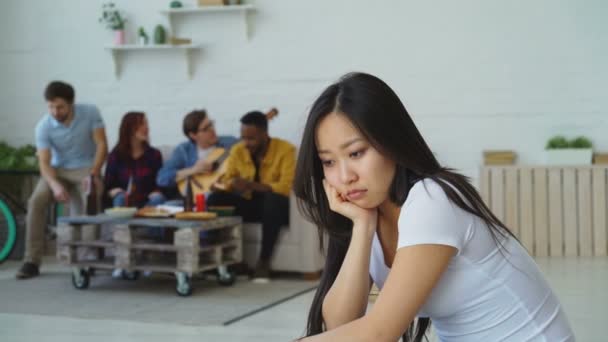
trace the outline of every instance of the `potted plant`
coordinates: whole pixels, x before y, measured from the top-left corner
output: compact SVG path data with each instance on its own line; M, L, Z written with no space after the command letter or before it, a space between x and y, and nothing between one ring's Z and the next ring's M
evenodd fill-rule
M139 27L138 32L138 43L141 45L147 45L149 41L149 38L143 27Z
M546 158L546 164L551 165L591 165L593 154L591 141L587 138L582 136L569 141L563 136L555 136L548 141L545 154Z
M125 17L121 15L120 11L116 8L113 2L103 4L102 9L102 15L99 19L99 22L105 25L110 30L114 31L115 37L115 44L120 45L125 44L125 24L127 21Z
M154 34L154 43L158 45L161 45L166 43L166 36L167 36L165 28L161 25L160 24L155 27Z
M14 170L18 171L37 170L38 168L36 156L36 148L32 145L26 145L19 147L14 147L3 141L0 141L0 170Z

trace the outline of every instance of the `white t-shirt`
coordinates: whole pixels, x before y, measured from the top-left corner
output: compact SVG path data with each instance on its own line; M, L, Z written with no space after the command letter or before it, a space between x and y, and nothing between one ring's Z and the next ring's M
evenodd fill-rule
M458 251L420 311L417 316L430 318L440 341L518 341L575 341L573 332L559 302L533 260L522 246L512 237L503 242L507 250L499 250L486 224L479 218L466 212L450 201L440 185L430 179L415 182L402 208L398 221L399 235L397 249L418 244L441 244L455 247ZM385 264L381 245L376 234L373 240L370 264L370 275L378 288L382 288L390 270Z
M214 146L203 149L203 148L197 146L197 153L198 159L196 160L206 160L207 157L210 153L215 147Z

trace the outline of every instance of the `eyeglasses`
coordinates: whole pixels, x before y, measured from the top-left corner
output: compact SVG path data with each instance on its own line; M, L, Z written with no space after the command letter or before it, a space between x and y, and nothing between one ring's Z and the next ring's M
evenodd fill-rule
M215 123L214 120L210 120L208 124L198 130L197 132L206 132L212 129L213 128Z

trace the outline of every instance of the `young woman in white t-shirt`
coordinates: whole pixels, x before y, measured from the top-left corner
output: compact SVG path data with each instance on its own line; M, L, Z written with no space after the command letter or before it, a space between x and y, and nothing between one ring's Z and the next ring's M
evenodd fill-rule
M560 304L531 257L504 224L492 214L466 177L440 165L420 134L398 96L380 79L367 74L353 73L345 76L325 90L312 106L301 144L294 190L303 211L319 228L321 234L329 237L325 269L309 314L306 341L395 341L402 337L406 341L422 341L431 321L440 341L574 341L574 335ZM373 282L381 289L373 308L367 311L368 295Z

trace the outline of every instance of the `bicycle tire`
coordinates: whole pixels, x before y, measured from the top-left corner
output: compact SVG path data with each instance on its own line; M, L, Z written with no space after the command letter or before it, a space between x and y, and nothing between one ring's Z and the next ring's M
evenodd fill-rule
M0 263L6 260L11 253L16 244L17 232L16 221L14 215L9 207L1 197L0 199Z

